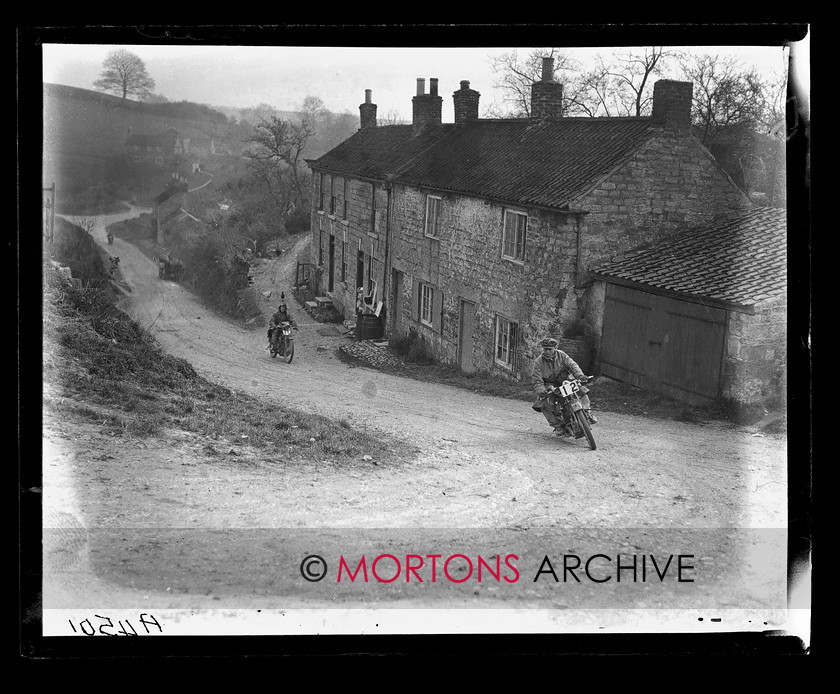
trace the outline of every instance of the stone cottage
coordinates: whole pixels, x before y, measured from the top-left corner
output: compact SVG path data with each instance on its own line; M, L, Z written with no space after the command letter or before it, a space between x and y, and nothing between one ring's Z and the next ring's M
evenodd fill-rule
M530 119L479 119L479 94L464 80L453 94L455 123L442 124L437 82L418 79L411 125L378 126L369 90L360 109L361 129L352 137L309 165L315 173L312 224L316 262L323 265L322 288L344 312L352 312L351 296L359 285L383 302L387 336L412 334L425 342L441 361L458 364L464 371L487 370L518 379L527 374L537 341L548 334L584 349L580 357L587 369L601 329L586 317L599 313L592 269L611 261L616 254L664 239L715 219L737 217L752 206L747 195L734 184L690 130L692 84L661 79L655 84L651 117L600 118L561 117L563 86L553 78L553 60L545 57L541 79L532 86Z

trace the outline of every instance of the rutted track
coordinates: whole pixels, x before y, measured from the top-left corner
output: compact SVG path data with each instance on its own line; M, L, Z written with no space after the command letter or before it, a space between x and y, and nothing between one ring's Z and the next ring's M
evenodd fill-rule
M296 359L291 365L271 358L265 347L265 331L234 324L209 311L185 287L158 278L156 264L135 247L117 239L112 252L121 256L122 275L133 290L124 300L125 309L156 336L165 349L190 361L201 374L233 389L367 427L401 435L420 449L416 464L400 470L401 480L387 475L376 495L383 505L376 517L415 523L449 524L469 520L471 525L503 526L511 523L677 527L777 525L784 515L783 497L750 483L756 477L784 481L784 444L777 439L753 437L746 430L722 425L699 426L601 412L595 432L599 450L591 451L582 443L553 439L541 417L532 412L526 402L479 396L456 388L392 376L371 369L348 367L334 355L344 337L325 337L317 332L323 327L289 301L300 330L296 335ZM298 253L292 251L267 274L264 269L259 280L274 289L274 297L290 289ZM332 521L369 525L370 517L336 510ZM467 497L455 493L441 500L441 488L482 491L462 506ZM562 490L562 506L558 506L557 490ZM94 235L104 245L104 232ZM674 497L690 500L675 505ZM296 251L307 249L305 239ZM597 409L597 387L592 396Z

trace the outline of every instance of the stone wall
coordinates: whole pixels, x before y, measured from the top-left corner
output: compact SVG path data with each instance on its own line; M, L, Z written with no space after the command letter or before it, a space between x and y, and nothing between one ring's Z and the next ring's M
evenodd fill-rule
M469 197L432 192L441 197L438 239L424 235L426 191L395 185L392 214L395 220L392 263L395 268L405 273L402 324L406 330L411 326L430 344L441 362L454 362L458 356L460 299L476 303L476 313L472 341L475 346L474 361L476 369L497 371L501 375L516 377L517 372L527 368L538 341L545 334L565 334L566 328L581 318L575 312L576 300L568 300L575 291L568 288L574 283L577 216L542 212L529 214L524 263L502 258L502 240L505 206ZM518 324L518 367L510 370L495 363L493 350L497 315ZM417 282L429 283L443 294L440 323L433 327L422 324L417 318ZM526 208L510 207L515 211L527 212Z
M581 201L579 205L590 213L585 216L582 253L584 268L594 268L611 260L619 253L649 244L719 217L734 216L752 206L749 199L722 170L704 147L694 137L677 137L664 129L662 134L648 143L631 159L616 170ZM580 282L588 281L585 275Z
M755 314L730 311L728 323L722 384L723 395L739 403L748 405L776 400L783 403L786 393L787 352L786 348L787 312L786 296L761 303Z

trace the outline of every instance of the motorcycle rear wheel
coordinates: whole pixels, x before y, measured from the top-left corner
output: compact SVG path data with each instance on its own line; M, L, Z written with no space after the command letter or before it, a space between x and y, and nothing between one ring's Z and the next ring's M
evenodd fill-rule
M584 410L578 410L575 414L579 424L583 431L588 441L591 450L596 450L596 443L592 434L591 427Z

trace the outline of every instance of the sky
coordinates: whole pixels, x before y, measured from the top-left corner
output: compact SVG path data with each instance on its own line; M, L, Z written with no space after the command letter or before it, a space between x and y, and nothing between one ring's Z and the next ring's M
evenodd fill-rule
M451 94L467 79L471 88L481 92L481 107L502 99L494 84L496 79L491 69L491 58L513 50L525 58L535 47L389 47L181 45L95 44L85 43L45 43L43 49L43 81L91 89L109 52L122 47L140 56L156 85L155 92L172 101L187 101L223 107L249 107L264 103L280 110L299 110L306 95L320 97L329 111L357 113L368 88L381 118L390 112L410 120L412 97L416 94L417 78L425 78L427 92L430 78L437 78L443 102L443 121L452 122L454 118ZM785 72L789 49L783 46L680 46L680 50L733 56L747 68L754 66L765 75ZM560 49L586 65L597 54L608 56L613 51L629 51L629 47L564 48ZM801 42L793 51L804 57L796 64L804 64L806 42Z

